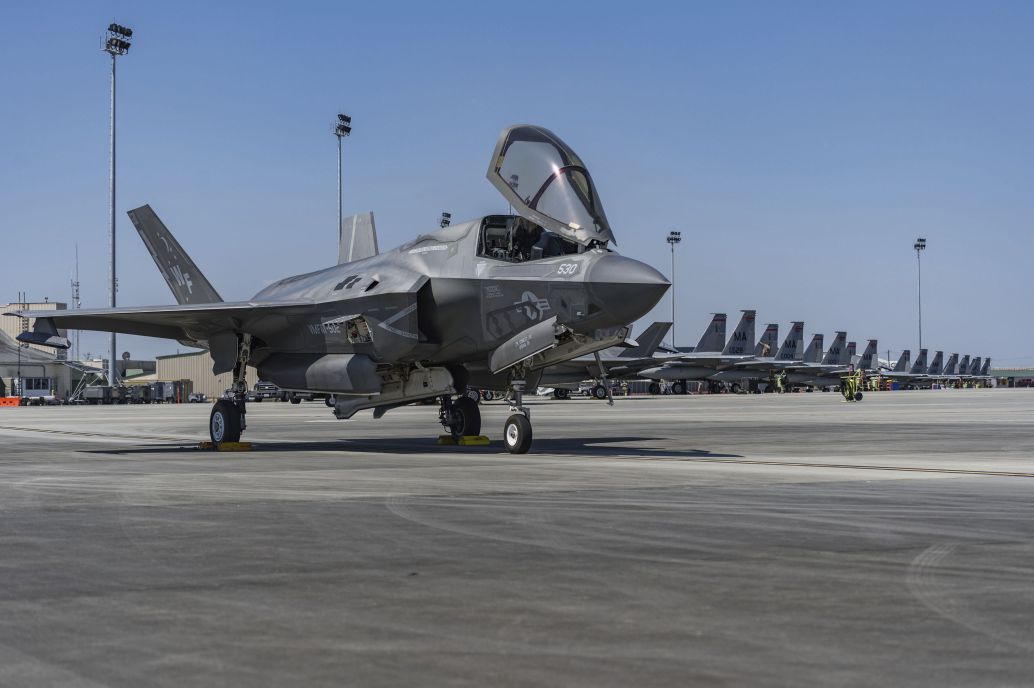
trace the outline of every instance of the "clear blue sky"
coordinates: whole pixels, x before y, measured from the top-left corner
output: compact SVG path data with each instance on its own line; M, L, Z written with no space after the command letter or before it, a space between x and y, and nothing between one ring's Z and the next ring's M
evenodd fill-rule
M623 252L670 272L666 232L679 228L685 240L677 250L678 344L694 344L712 311L757 308L760 323L805 319L808 334L846 329L852 339L879 338L881 351L916 348L916 235L930 241L923 258L924 341L930 348L995 357L996 364L1034 364L1031 275L1034 270L1034 3L873 2L559 3L5 2L1 7L0 175L1 300L14 300L17 291L67 302L75 241L79 243L84 308L107 305L108 62L98 38L112 19L135 29L133 49L119 63L119 191L120 305L168 304L172 298L124 213L150 202L227 300L245 299L276 278L333 264L336 254L336 148L329 124L339 109L353 114L354 130L345 151L345 213L375 210L382 247L392 247L431 227L444 208L459 220L506 209L483 175L497 134L507 124L530 121L553 129L580 153L591 169ZM177 350L173 342L123 336L120 347L140 356ZM83 350L104 352L105 335L83 334ZM667 299L651 316L668 317Z

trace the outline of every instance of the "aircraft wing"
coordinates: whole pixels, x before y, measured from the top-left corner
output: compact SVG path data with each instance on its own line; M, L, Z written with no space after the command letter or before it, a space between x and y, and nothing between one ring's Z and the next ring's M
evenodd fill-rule
M740 365L757 361L756 357L747 354L741 355L729 355L718 352L690 352L671 357L666 357L662 362L684 363L693 364L705 367L712 367L736 365ZM654 363L658 362L655 358Z
M21 311L6 314L37 319L34 330L20 334L18 340L67 349L67 340L58 341L54 336L57 328L112 332L172 339L187 342L205 342L209 336L220 332L244 330L254 331L257 321L264 320L260 329L271 329L272 325L286 326L285 317L312 307L311 301L261 303L245 302L149 307L132 307L54 311Z

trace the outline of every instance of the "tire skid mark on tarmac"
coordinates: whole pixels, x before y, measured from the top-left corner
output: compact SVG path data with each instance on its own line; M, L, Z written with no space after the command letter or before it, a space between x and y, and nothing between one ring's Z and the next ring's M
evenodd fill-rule
M197 441L196 439L182 436L127 434L107 432L74 431L44 428L21 427L11 426L0 426L0 431L55 434L56 435L95 439L93 438L116 440L149 440L167 442Z
M967 572L961 567L951 567L944 564L958 551L960 543L937 543L924 550L911 561L907 573L907 586L912 595L926 607L945 619L986 637L1029 651L1034 649L1034 636L1017 637L1017 631L1006 626L970 607L939 578L939 574L963 575ZM1030 574L1028 569L1021 574L1024 579ZM972 587L967 585L967 591L973 593Z

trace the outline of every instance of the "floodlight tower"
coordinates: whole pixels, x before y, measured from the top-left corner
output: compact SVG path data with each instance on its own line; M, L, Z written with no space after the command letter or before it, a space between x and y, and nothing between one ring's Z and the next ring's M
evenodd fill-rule
M675 253L674 255L675 246L682 241L680 231L670 231L666 240L669 244L671 249L671 260L672 268L671 272L672 318L672 346L675 347L676 343L675 335L676 331L675 324Z
M338 167L338 174L337 178L338 188L338 224L337 231L340 235L343 218L342 209L342 139L350 135L351 131L351 117L340 112L337 116L337 120L334 124L333 132L337 139Z
M451 223L451 213L442 211L440 221L439 223L441 228L448 227Z
M922 350L922 318L921 295L921 253L926 247L926 239L921 237L916 239L913 247L916 252L917 257L918 279L918 322L919 344L919 350Z
M116 304L117 279L116 274L116 101L116 58L128 52L133 33L132 29L113 23L108 26L102 45L102 50L111 56L110 121L110 202L109 207L110 225L109 232L110 254L110 279L109 306L114 308ZM116 351L116 334L112 331L110 338L108 384L115 387L117 381L117 370L115 361Z

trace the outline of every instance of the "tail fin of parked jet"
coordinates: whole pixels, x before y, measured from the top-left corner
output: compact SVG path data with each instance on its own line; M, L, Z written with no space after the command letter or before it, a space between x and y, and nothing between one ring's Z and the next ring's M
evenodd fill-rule
M740 321L722 351L723 355L746 355L750 354L750 348L754 341L756 312L755 310L743 310Z
M223 302L216 291L148 204L127 212L129 217L173 293L177 303L193 305Z
M977 357L973 359L968 372L969 375L975 376L980 374L981 364L981 357Z
M866 348L860 358L857 367L863 370L874 370L878 369L877 345L877 340L872 339L868 341Z
M625 349L621 352L620 356L625 357L648 357L652 356L660 345L672 326L672 322L654 322L644 330L642 334L636 337L637 346Z
M758 357L774 357L778 347L778 324L768 324L764 332L758 342L755 348L754 355Z
M930 375L938 375L942 374L943 351L937 351L929 367L926 372Z
M343 219L339 232L339 250L338 265L378 255L378 246L373 213L368 212L351 216Z
M791 328L777 354L776 359L785 361L801 360L804 325L804 321L795 321L791 323Z
M845 352L839 365L847 365L855 363L857 356L857 344L853 341L848 341Z
M908 372L911 374L922 374L926 373L927 367L927 358L928 350L924 348L919 350L919 353L915 362Z
M907 349L902 351L901 355L898 360L892 372L908 372L910 366L911 356L911 351Z
M823 348L824 336L821 334L814 334L813 338L803 353L802 360L807 363L819 363L823 357Z
M990 368L991 364L991 358L986 358L979 374L984 377L990 376L991 370Z
M961 358L959 363L958 370L958 375L967 375L970 367L970 355L966 355Z
M959 355L956 353L952 353L945 365L944 365L942 373L944 375L956 375L958 372L957 368Z
M821 363L828 365L845 365L850 363L850 356L846 350L846 331L837 331L834 338L828 350L822 358Z
M726 328L726 313L715 313L710 324L695 348L693 352L721 352L725 346Z

